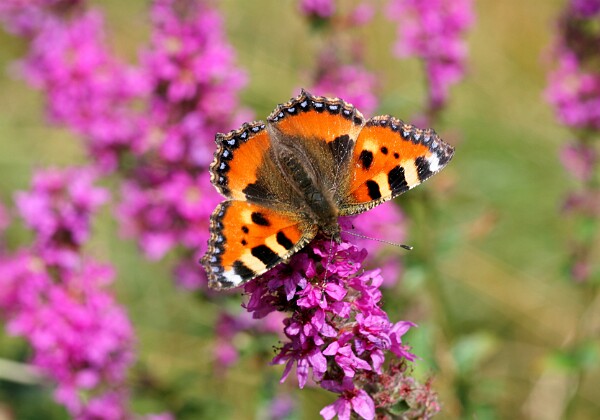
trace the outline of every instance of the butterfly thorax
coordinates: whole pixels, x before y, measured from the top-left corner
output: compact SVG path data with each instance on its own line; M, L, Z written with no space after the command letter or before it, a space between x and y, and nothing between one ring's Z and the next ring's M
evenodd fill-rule
M320 230L327 236L339 242L340 238L340 228L337 219L339 214L338 208L331 194L330 189L323 185L323 177L319 175L312 165L310 159L303 159L303 156L296 151L288 149L287 147L281 147L276 154L276 161L279 168L297 200L303 208L298 210L302 211L307 219L315 225L319 226Z

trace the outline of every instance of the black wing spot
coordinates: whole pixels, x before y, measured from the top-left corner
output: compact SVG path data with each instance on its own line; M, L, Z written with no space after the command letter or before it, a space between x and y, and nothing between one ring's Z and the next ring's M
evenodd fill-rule
M415 164L417 168L417 171L419 179L422 182L427 179L434 173L430 171L430 167L428 162L427 161L424 156L421 156L416 159L415 160Z
M367 150L362 150L359 156L359 162L360 160L362 166L365 170L369 170L373 162L373 154L371 151Z
M278 255L270 248L266 245L258 245L260 246L253 247L251 251L252 255L260 260L264 264L268 267L272 266L274 263L280 259Z
M233 264L233 269L235 274L242 278L244 280L249 280L255 277L255 272L246 266L242 261L238 260L236 260Z
M394 152L394 158L397 159L401 156L399 154L398 152Z
M253 183L246 186L242 191L247 198L252 198L254 201L267 200L271 198L271 193L267 188L260 184L256 183Z
M247 234L249 231L248 227L246 226L242 226L241 229L243 232Z
M292 248L294 244L285 234L283 231L279 231L276 236L277 241L279 245L283 246L286 250L288 250Z
M368 189L368 194L371 199L374 200L381 198L381 194L379 186L377 182L372 180L367 180L366 185Z
M408 190L409 188L405 176L405 172L403 166L397 166L391 170L388 174L388 181L390 188L395 195L399 194Z
M247 241L244 239L242 239L241 242L242 245L245 246L247 245Z
M388 151L388 148L384 146L382 147L380 148L382 149L380 149L383 154L386 155L387 155Z
M347 135L342 135L337 137L332 141L328 143L330 149L334 159L338 166L344 163L350 155L354 145L354 141Z
M269 220L265 218L263 214L259 212L253 212L251 215L251 220L256 224L262 226L270 226L270 224Z

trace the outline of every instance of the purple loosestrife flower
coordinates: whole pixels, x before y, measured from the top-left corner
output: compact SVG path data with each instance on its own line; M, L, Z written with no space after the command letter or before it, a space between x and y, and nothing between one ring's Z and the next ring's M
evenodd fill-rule
M299 4L299 8L302 13L310 17L315 17L324 19L332 17L335 12L335 4L334 0L300 0Z
M152 6L151 14L153 26L150 48L143 52L143 64L150 81L153 93L151 97L147 124L159 132L164 140L157 147L161 158L166 162L196 170L205 169L211 163L214 146L214 133L226 132L249 116L247 112L239 112L238 92L246 85L246 74L236 66L234 48L227 42L220 14L203 1L171 0L155 0Z
M273 420L284 420L292 418L295 411L297 407L297 402L290 395L286 394L282 394L274 397L270 404L268 408L268 419Z
M558 119L565 125L578 129L585 129L596 130L600 129L600 70L593 71L587 70L575 53L563 47L559 47L556 68L550 73L546 96L549 102L554 106Z
M365 69L361 64L349 65L341 65L333 62L332 56L328 54L322 56L320 67L317 78L311 90L318 95L336 97L343 97L347 102L351 103L367 115L372 115L376 108L378 103L375 93L376 80L376 76Z
M125 418L128 398L125 383L126 372L133 361L133 330L126 313L106 290L115 275L112 268L81 256L81 249L89 234L91 218L108 196L106 191L93 185L94 173L85 167L60 170L47 170L36 173L30 191L17 193L16 197L17 207L27 226L35 232L32 249L23 250L12 256L3 257L0 266L0 311L7 322L7 329L11 334L24 337L32 346L32 363L56 383L55 399L66 407L73 417L118 419Z
M77 249L88 239L90 227L90 217L103 204L109 199L108 190L93 186L96 176L91 169L83 167L64 169L47 169L38 171L33 178L31 191L17 192L15 199L18 210L28 227L35 231L38 243L47 246L53 242L60 246L72 246Z
M105 40L102 15L96 11L78 11L72 15L51 15L31 38L30 50L21 64L22 74L29 83L45 93L49 117L54 123L64 125L85 138L87 147L96 165L106 171L115 169L121 154L125 151L140 153L142 133L144 126L132 105L135 100L146 95L148 84L144 74L116 60L108 49Z
M600 0L572 0L570 5L574 12L579 16L587 18L591 18L600 13Z
M38 31L50 20L54 19L55 16L60 15L66 16L78 8L83 2L83 0L3 0L0 4L0 23L5 26L8 31L20 36L32 36Z
M375 14L375 9L373 5L367 2L363 2L358 5L350 14L350 23L354 26L361 26L365 25L370 22L373 18Z
M276 311L288 313L288 317L284 320L284 332L286 339L273 360L273 364L285 364L282 381L286 379L295 366L299 387L303 388L310 378L324 388L340 395L338 401L324 409L321 413L325 418L331 418L336 414L341 418L348 418L353 411L364 418L375 418L375 407L388 407L402 400L397 391L395 401L381 401L370 392L379 382L379 378L390 378L384 363L389 355L392 364L414 360L414 356L402 341L402 337L414 324L404 321L392 323L381 307L381 293L379 289L383 281L379 270L366 271L362 268L367 252L348 242L337 244L327 240L317 240L294 256L288 265L275 267L260 278L246 284L245 291L250 295L246 307L257 319ZM369 381L364 380L368 373Z
M600 68L598 64L598 47L600 40L598 21L600 17L600 1L571 0L560 17L557 27L557 36L551 51L554 68L549 72L546 98L553 107L558 120L572 130L571 138L561 151L561 162L569 174L581 183L579 188L567 194L563 207L576 225L589 226L589 219L597 219L600 215L600 192L595 181L598 164L597 137L600 130ZM592 261L590 248L594 242L593 235L587 229L573 229L572 233L569 265L572 279L578 282L582 282L589 278L596 270Z
M38 256L28 251L21 251L12 257L4 258L0 267L0 311L7 320L7 329L10 334L24 337L32 347L32 363L57 384L55 399L66 407L73 416L79 418L124 418L127 399L125 387L125 377L128 367L133 363L133 330L126 313L106 290L114 276L112 268L87 260L80 260L78 269L62 270L60 274ZM99 411L108 413L104 416L94 417Z
M122 190L122 201L119 206L118 215L126 235L137 239L145 254L152 259L159 259L178 244L185 250L185 259L177 266L175 275L179 284L191 290L207 284L204 272L193 273L191 260L205 252L208 235L209 216L221 199L209 181L208 166L212 160L215 133L228 131L249 115L239 107L238 92L246 83L245 73L236 66L234 50L226 39L220 14L203 1L169 0L156 0L152 5L151 13L153 28L150 47L143 51L142 62L151 92L144 122L146 136L144 157L138 166L130 172Z
M162 179L158 179L156 183L147 178L147 185L141 185L137 182L131 181L125 183L122 191L122 200L118 209L118 214L122 223L123 233L127 236L139 238L140 247L150 259L159 259L174 246L179 245L192 249L200 249L203 253L207 241L209 217L214 208L220 200L210 183L209 174L204 172L194 176L184 171L173 171Z
M434 110L441 108L447 102L450 86L463 79L465 71L465 62L467 55L467 48L463 37L465 32L471 25L473 20L472 5L472 0L390 0L388 7L388 16L398 24L398 37L395 47L395 53L399 58L417 57L423 60L428 84L429 98L429 109Z
M590 181L594 173L594 169L597 165L598 159L597 153L595 149L589 145L583 143L575 142L563 147L560 154L560 160L566 170L576 179L583 182Z

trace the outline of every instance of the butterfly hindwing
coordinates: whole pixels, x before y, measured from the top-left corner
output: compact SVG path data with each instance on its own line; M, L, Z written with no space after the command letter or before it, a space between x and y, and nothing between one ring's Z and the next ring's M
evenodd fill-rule
M245 201L224 201L216 208L211 217L208 253L203 257L202 262L208 274L210 287L216 289L224 289L236 287L265 272L286 259L313 239L317 232L317 227L308 225L288 214Z
M385 201L389 200L418 185L443 168L450 160L454 152L453 148L441 140L432 129L423 130L390 116L377 116L367 121L356 141L352 159L352 174L346 196L341 204L340 213L346 215L361 213Z

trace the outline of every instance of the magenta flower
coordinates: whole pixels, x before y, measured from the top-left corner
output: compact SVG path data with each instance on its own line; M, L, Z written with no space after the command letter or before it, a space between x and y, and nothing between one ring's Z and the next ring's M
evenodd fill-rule
M594 173L594 170L598 161L598 157L595 149L587 144L581 143L572 143L564 146L560 154L561 162L567 171L577 180L585 182L591 180Z
M93 155L97 166L104 170L115 170L120 154L125 150L139 152L143 126L132 106L134 100L144 96L149 88L144 75L113 58L106 45L101 13L93 11L78 14L73 20L60 16L51 16L34 34L28 54L21 64L22 74L29 83L46 93L48 112L51 121L68 127L86 139L89 152Z
M25 338L32 348L32 363L44 374L56 384L55 400L64 405L73 417L121 419L127 415L128 396L125 384L127 371L133 362L133 330L126 313L107 290L114 277L113 269L82 256L81 249L89 235L91 219L108 197L107 191L94 185L95 176L92 170L84 168L69 168L62 170L52 169L36 172L30 191L16 193L15 201L20 214L36 236L31 249L0 257L0 313L6 320L7 332Z
M600 73L586 70L574 52L566 49L559 49L557 61L557 67L550 73L546 96L549 102L554 106L559 120L565 125L580 129L600 129Z
M416 358L402 341L402 337L414 324L407 322L391 323L380 305L381 295L379 288L383 282L379 270L366 271L361 267L368 253L347 242L336 244L328 240L317 240L294 256L288 265L275 267L260 278L245 284L245 291L250 295L246 307L257 319L277 311L289 314L284 320L284 333L286 338L272 364L286 364L281 381L286 380L295 366L298 383L301 389L311 379L322 387L340 395L339 399L320 413L329 419L336 414L342 418L349 416L352 411L366 418L374 418L376 403L385 405L401 400L398 389L393 399L380 400L364 386L368 382L372 388L383 378L402 376L404 372L388 373L384 363L387 357L397 361L411 361Z
M343 384L332 391L341 393L341 396L333 403L323 408L320 412L324 419L329 420L337 415L339 420L349 420L353 411L357 413L361 418L370 420L375 418L375 405L371 397L364 390L353 387L351 382L346 380Z
M334 0L300 0L299 7L300 11L304 14L310 17L326 18L330 18L334 14L335 10L335 5Z
M150 47L143 51L142 58L143 71L149 83L151 95L148 99L148 109L144 116L143 160L127 174L128 179L122 188L122 201L118 207L118 215L124 235L135 238L148 258L158 259L177 246L185 249L185 257L175 270L177 282L185 288L195 289L206 285L206 278L203 272L191 266L192 254L204 254L208 237L209 216L221 198L210 183L208 171L214 149L214 136L216 132L226 132L249 115L239 107L238 92L246 83L246 74L235 65L235 52L226 40L221 16L205 2L178 2L174 0L157 0L152 5L151 14L154 25Z
M390 0L388 10L388 17L398 23L398 37L394 51L399 58L417 57L424 61L428 86L430 108L437 109L443 106L447 100L450 86L455 84L463 78L465 71L465 62L467 55L467 48L463 38L466 30L471 26L473 19L472 0Z
M215 133L228 131L250 115L245 112L239 113L238 93L246 83L246 74L236 66L234 48L226 41L222 20L218 12L203 2L177 2L173 0L158 0L153 3L151 14L154 25L150 48L143 52L143 64L154 94L150 99L150 108L146 118L146 125L150 128L148 142L152 145L157 132L162 141L157 146L161 159L169 163L205 171L212 160Z
M291 418L296 408L297 404L296 400L287 394L276 395L270 403L268 411L268 418L271 420L285 420Z
M207 242L209 217L213 210L220 200L218 195L211 186L208 172L201 173L195 177L185 171L174 171L168 176L146 186L132 181L124 184L122 194L122 201L118 209L118 216L121 221L124 235L139 238L140 246L149 258L154 259L162 258L170 249L177 245L182 245L191 249L199 249L203 252ZM146 177L146 182L151 180Z
M368 71L359 64L353 65L334 65L324 62L319 66L323 69L311 89L316 95L335 97L343 97L347 102L351 103L367 116L373 114L378 104L375 93L376 81L376 76ZM327 57L324 61L328 62L332 59Z
M600 13L600 0L571 0L571 7L577 15L587 18L591 18Z
M586 223L590 219L597 219L600 214L599 196L600 191L594 181L598 166L597 147L595 140L600 129L600 69L598 65L598 35L597 26L600 9L600 2L596 0L570 0L558 21L555 43L552 50L553 68L549 71L546 93L547 101L553 106L557 119L571 130L569 143L561 149L560 159L567 172L580 183L580 187L575 191L568 193L564 201L563 208L569 216L581 223ZM590 247L593 242L591 233L575 229L572 233L570 240L572 246L568 263L572 279L577 282L582 282L589 278L596 270L592 261Z
M0 23L10 32L22 36L32 36L42 28L45 24L54 19L56 13L63 13L66 15L70 12L77 9L84 2L81 0L3 0L0 4Z
M49 169L37 172L34 177L31 191L17 193L15 199L19 212L29 227L36 232L38 243L47 246L54 242L58 243L61 247L70 246L79 247L86 241L89 235L91 215L97 211L98 207L109 199L107 190L93 186L96 176L89 168L75 168L65 170Z
M82 416L90 410L94 412L97 405L110 405L112 410L120 412L126 408L127 396L120 396L118 405L112 400L125 390L124 382L127 370L133 361L133 330L127 315L106 290L114 276L112 269L91 261L81 260L78 269L60 270L60 278L56 278L56 272L41 259L30 252L23 251L12 257L5 258L0 265L0 311L7 320L7 329L10 334L25 337L32 347L32 363L57 383L55 398L75 416ZM103 402L108 396L113 403ZM86 402L88 394L92 398ZM116 416L108 418L123 418Z
M350 21L353 26L362 26L367 24L372 21L375 14L375 9L373 5L367 2L363 2L358 5L350 14Z

